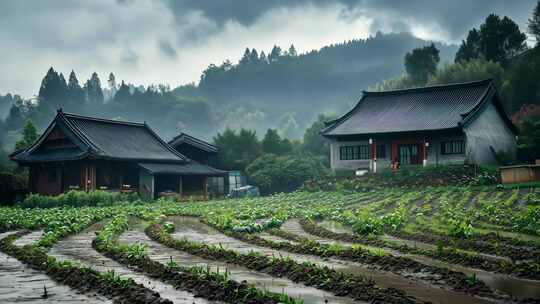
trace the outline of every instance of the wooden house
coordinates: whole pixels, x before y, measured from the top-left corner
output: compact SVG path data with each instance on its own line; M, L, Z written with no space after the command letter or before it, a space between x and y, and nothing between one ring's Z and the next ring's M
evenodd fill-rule
M138 192L143 198L153 198L172 193L183 195L188 194L207 195L208 177L223 176L228 173L193 160L180 153L164 141L145 123L126 122L89 117L65 113L58 109L57 114L46 130L33 145L24 150L13 153L10 158L22 166L29 167L29 192L47 195L55 195L73 189L88 191L97 189L128 192Z
M197 138L185 133L181 133L175 137L167 143L171 146L177 151L183 155L187 157L200 163L208 165L215 164L218 152L218 147L207 142Z
M335 170L372 170L402 166L454 164L489 164L497 162L497 154L502 153L510 157L515 157L517 130L505 112L492 80L479 81L381 92L363 92L363 96L353 109L336 120L327 123L321 134L330 141L331 167Z
M218 147L210 143L185 133L181 133L168 142L168 144L181 154L193 160L205 165L216 166L217 164ZM227 178L228 172L227 175L209 177L208 182L208 190L211 195L223 195L229 192L228 187L229 178Z

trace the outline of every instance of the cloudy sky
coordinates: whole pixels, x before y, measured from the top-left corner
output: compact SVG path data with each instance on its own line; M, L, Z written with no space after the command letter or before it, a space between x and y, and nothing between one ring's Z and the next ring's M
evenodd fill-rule
M94 71L98 72L104 85L108 72L113 72L118 80L144 85L166 83L174 87L180 84L198 81L201 71L211 63L220 63L226 59L238 60L245 47L262 49L268 52L274 44L288 47L292 42L301 53L335 42L356 38L365 38L377 32L397 32L408 31L419 37L457 44L471 27L478 26L489 13L509 16L525 30L527 21L536 1L528 0L409 0L186 0L94 0L90 1L58 0L2 0L0 4L0 94L17 93L27 98L37 93L41 79L50 66L66 74L74 69L82 83Z

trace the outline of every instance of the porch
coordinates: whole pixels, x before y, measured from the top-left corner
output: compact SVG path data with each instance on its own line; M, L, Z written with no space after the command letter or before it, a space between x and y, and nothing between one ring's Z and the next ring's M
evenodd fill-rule
M331 165L334 170L353 171L362 170L366 171L377 172L383 170L394 170L405 167L414 166L440 165L447 164L462 164L466 163L466 144L464 135L456 134L448 134L436 136L432 134L428 136L374 136L370 138L347 137L331 141Z
M178 164L148 164L106 161L67 161L65 162L49 162L30 166L29 190L33 193L39 193L45 195L57 195L70 190L89 191L95 190L116 191L127 193L138 192L143 198L154 199L163 196L173 196L179 199L183 197L197 197L205 199L211 194L215 194L219 190L214 187L220 184L217 180L227 173L198 163ZM221 184L223 189L223 180Z

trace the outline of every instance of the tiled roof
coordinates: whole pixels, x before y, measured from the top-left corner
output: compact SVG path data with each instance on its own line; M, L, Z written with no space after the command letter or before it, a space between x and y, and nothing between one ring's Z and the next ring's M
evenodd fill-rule
M14 161L39 161L62 160L57 157L51 160L49 155L36 151L51 130L57 125L68 131L70 137L75 137L81 152L85 152L85 156L100 159L111 159L131 161L183 162L190 161L165 142L146 124L109 120L64 113L60 109L54 120L37 142L27 149L12 156ZM69 159L75 155L71 154Z
M222 176L228 173L225 171L219 170L206 165L191 161L190 163L182 164L151 163L139 163L139 166L146 170L152 174L167 174L190 175L217 176Z
M180 134L173 138L169 143L172 147L176 147L184 143L192 146L207 152L216 153L218 152L218 147L200 139L194 137L188 134L184 133L180 133Z
M326 128L320 132L325 136L338 136L358 134L373 134L403 132L439 130L458 128L469 118L473 115L483 102L491 100L496 92L491 80L484 80L472 82L381 92L366 92L358 103L351 111L339 118L327 124ZM499 105L498 110L508 119Z

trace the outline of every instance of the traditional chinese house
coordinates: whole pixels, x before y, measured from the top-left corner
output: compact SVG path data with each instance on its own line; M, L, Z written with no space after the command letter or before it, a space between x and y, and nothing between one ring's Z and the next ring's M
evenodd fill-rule
M89 191L96 189L129 192L138 192L143 198L152 198L173 193L180 195L208 195L208 178L218 176L224 176L228 173L193 160L180 153L164 141L145 123L124 122L63 113L60 109L55 118L36 142L27 149L13 153L10 158L22 166L29 167L29 191L33 193L55 195L73 189Z
M185 133L181 133L168 142L168 144L181 154L193 160L205 165L214 166L216 165L218 152L219 151L218 147L198 138L197 138ZM226 177L230 174L230 172L226 175L209 177L208 182L208 189L209 193L217 195L222 195L228 192L228 185L229 178Z
M218 147L207 142L197 138L185 133L181 133L173 138L168 144L181 154L191 159L203 164L209 165L214 164L218 153Z
M363 92L363 97L352 110L334 121L328 122L321 134L331 142L331 167L335 170L372 170L401 166L455 164L489 164L497 162L498 155L503 154L514 158L516 151L516 138L517 130L505 112L496 89L491 80L379 92Z

